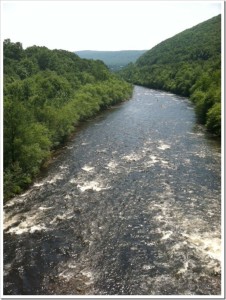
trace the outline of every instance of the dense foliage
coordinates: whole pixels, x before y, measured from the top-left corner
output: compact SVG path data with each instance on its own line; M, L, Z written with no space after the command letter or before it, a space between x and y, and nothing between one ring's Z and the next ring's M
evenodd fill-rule
M189 96L195 105L198 121L206 125L207 129L217 135L221 134L221 17L220 15L184 31L162 42L144 54L137 60L135 64L130 64L120 72L121 76L130 82L152 88L166 90L184 96Z
M73 53L61 50L50 50L45 47L33 46L23 50L21 43L12 43L9 39L4 41L4 191L5 199L19 192L30 183L39 171L42 164L50 155L50 151L64 140L72 131L78 122L91 117L101 110L130 97L132 90L132 86L124 81L116 78L101 61L83 60Z
M146 52L146 50L131 50L111 51L101 51L85 50L83 51L79 51L75 52L79 57L88 59L101 60L112 70L110 71L117 71L129 64L135 62L140 56Z

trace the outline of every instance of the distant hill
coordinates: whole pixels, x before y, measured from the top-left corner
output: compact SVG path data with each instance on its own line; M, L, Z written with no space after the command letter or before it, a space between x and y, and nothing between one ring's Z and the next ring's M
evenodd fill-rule
M132 83L158 89L169 91L184 96L189 96L194 103L198 121L206 125L207 129L215 134L220 135L221 127L221 16L219 15L210 19L180 33L162 42L143 54L134 64L130 64L120 71L121 76L128 81Z
M97 60L102 60L112 71L116 71L119 70L127 65L132 62L132 63L136 61L140 56L146 52L146 50L132 50L112 51L101 51L85 50L83 51L76 51L75 53L81 58Z

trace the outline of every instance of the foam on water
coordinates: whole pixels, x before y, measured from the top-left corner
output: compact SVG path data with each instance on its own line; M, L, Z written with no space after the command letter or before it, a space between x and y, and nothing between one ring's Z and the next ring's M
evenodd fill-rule
M68 166L66 165L61 165L60 168L61 169L63 170L68 169Z
M217 231L210 231L208 224L206 221L198 216L189 214L186 210L182 210L183 206L181 207L179 203L174 200L174 193L170 185L163 182L164 192L156 195L157 200L149 206L149 210L153 213L156 213L153 219L160 224L156 229L151 231L150 234L156 233L162 236L160 238L160 242L167 246L167 252L170 253L172 263L178 260L178 255L183 257L186 252L188 256L184 258L182 266L178 268L177 273L178 275L183 276L188 273L190 277L193 269L196 269L197 265L196 261L194 259L195 256L200 263L200 268L205 268L207 272L214 274L220 274L221 270L221 257L222 255L220 233ZM190 208L197 207L193 204L198 202L198 198L191 197L190 202L191 203ZM187 191L188 194L193 191ZM150 245L154 245L152 241Z
M86 277L86 281L85 284L87 285L91 285L93 283L94 279L94 277L91 271L86 269L85 269L81 271L81 274Z
M65 213L65 214L55 216L53 220L49 222L51 223L50 224L58 223L59 222L66 219L70 219L73 218L73 214L72 216L69 212L69 214Z
M184 159L184 163L187 165L191 163L191 160L189 159Z
M7 233L19 235L25 233L33 233L36 231L42 231L47 229L45 224L44 223L39 221L40 217L40 213L36 211L37 212L30 212L28 215L24 214L16 214L16 215L12 217L9 212L5 217L4 220L4 229Z
M83 262L81 261L80 263L76 264L76 265L70 262L60 266L61 272L59 272L58 277L66 282L71 283L69 282L76 283L80 283L83 288L84 288L84 286L90 287L93 284L94 280L94 276L92 272L86 266L86 269L83 265Z
M87 171L85 172L90 172L94 170L94 167L92 167L88 165L84 165L82 168L82 170Z
M132 153L130 154L122 157L122 159L123 159L130 162L133 161L139 161L142 157L142 156L136 153Z
M98 150L97 149L97 153L108 153L110 151L106 148Z
M10 272L12 265L13 264L7 263L9 264L4 264L3 276L9 275L7 274Z
M185 265L181 268L179 270L177 273L177 274L181 274L185 273L188 269L189 263L189 261L185 261L184 264Z
M170 145L164 144L160 144L157 148L161 150L163 150L170 149Z
M23 222L18 226L10 228L7 232L8 233L19 235L25 233L34 233L36 231L42 231L47 229L45 225L45 224L32 225L27 223L28 222Z
M4 206L4 208L7 208L12 207L19 204L20 203L22 203L26 201L26 199L22 199L17 197L13 199L8 201Z
M58 276L61 278L63 278L66 282L70 281L70 279L74 277L74 272L72 271L65 270L61 272L61 274L60 272Z
M47 183L48 183L52 184L57 182L58 180L62 180L63 178L63 174L62 173L60 174L56 174L54 177L47 181Z
M194 154L200 158L205 158L206 157L206 153L203 151L201 151Z
M155 163L159 162L159 160L155 155L151 155L151 157L150 155L151 161L147 161L147 163L155 164Z
M37 182L32 185L35 187L40 187L44 185L45 183L45 181L41 181L43 182Z
M150 270L154 268L154 266L150 265L143 265L142 268L144 270Z
M206 233L205 235L191 234L183 234L183 235L186 239L190 245L190 246L195 248L196 250L200 252L204 255L208 255L210 258L215 259L219 261L221 261L222 252L221 251L221 240L218 238L210 237L206 237Z
M102 190L106 190L110 188L109 186L103 186L103 184L99 182L93 180L93 181L88 182L84 182L80 184L77 185L78 188L83 192L87 191L88 190L92 190L98 192Z
M107 169L109 169L111 171L116 171L114 170L118 167L118 163L115 161L114 160L110 161L107 165Z
M164 221L164 217L160 215L158 215L154 217L155 220L160 222Z
M21 220L21 215L19 214L12 216L9 214L5 214L5 211L4 213L4 221L3 226L4 230L6 230L14 224L18 222L19 222L20 218Z
M38 209L42 211L49 210L53 208L54 207L44 207L40 206Z
M31 192L31 190L29 190L24 193L19 196L21 197L27 197Z
M161 163L165 165L169 165L169 162L164 160L161 160Z
M167 232L162 231L161 233L164 235L162 236L161 240L165 240L170 238L170 236L174 233L171 231L165 231Z
M45 225L46 224L41 224L37 225L31 226L29 232L32 233L36 232L37 231L42 231L47 229Z

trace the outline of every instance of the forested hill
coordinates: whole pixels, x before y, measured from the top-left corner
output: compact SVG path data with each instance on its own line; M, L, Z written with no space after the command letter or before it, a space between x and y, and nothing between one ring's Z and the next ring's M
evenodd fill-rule
M132 63L136 61L140 56L146 52L146 50L132 50L112 51L101 51L85 50L83 51L79 51L75 52L79 57L88 59L101 60L113 71L115 71L119 70L127 65L132 62Z
M73 53L62 50L50 50L45 47L39 47L35 46L23 49L21 42L13 43L8 39L4 41L4 140L4 195L5 199L19 192L30 183L39 171L40 167L50 155L50 151L62 142L73 130L75 125L80 121L91 117L101 110L130 97L132 92L132 86L124 81L115 77L101 61L83 60Z
M219 15L182 32L162 42L141 56L135 63L128 66L121 71L121 76L131 83L147 86L148 87L170 91L177 94L190 97L194 103L198 121L206 125L207 129L217 135L220 135L221 129L221 39L221 16Z

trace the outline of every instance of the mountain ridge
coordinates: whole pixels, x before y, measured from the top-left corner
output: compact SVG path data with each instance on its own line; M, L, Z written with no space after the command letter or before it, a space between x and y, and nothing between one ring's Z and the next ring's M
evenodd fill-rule
M118 50L114 51L110 50L106 51L96 50L81 50L79 51L75 51L74 53L76 54L81 58L97 60L102 60L112 71L116 71L121 69L123 67L132 62L135 62L140 56L146 52L146 50Z

